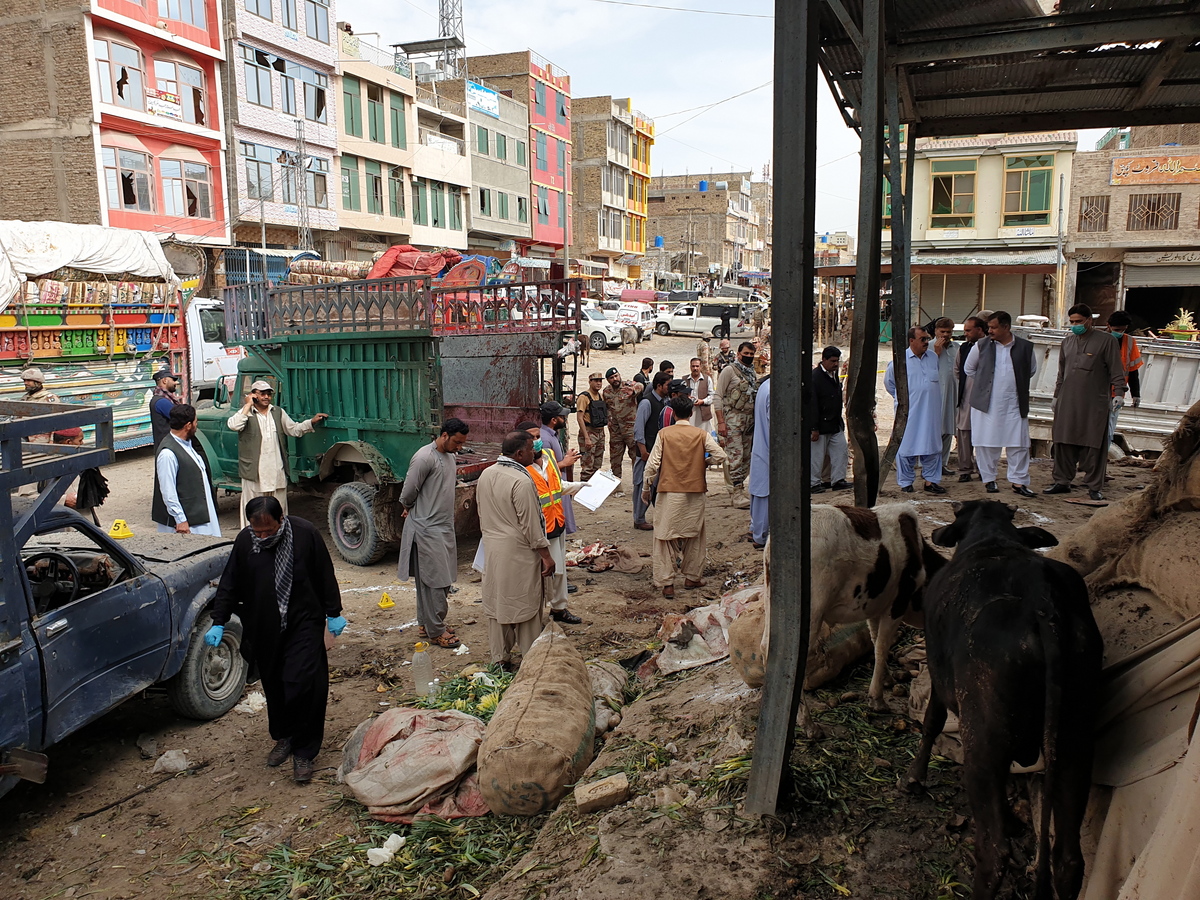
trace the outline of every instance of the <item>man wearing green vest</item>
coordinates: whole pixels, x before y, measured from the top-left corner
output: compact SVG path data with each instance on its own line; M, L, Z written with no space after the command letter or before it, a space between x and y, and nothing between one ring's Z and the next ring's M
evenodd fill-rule
M260 380L253 383L243 408L231 415L227 421L228 427L239 434L238 447L238 466L241 483L241 528L247 527L245 511L247 502L257 496L274 496L282 506L283 516L287 516L287 488L288 480L286 436L299 437L310 432L329 416L325 413L317 413L309 419L296 424L280 407L272 405L273 389L268 382Z

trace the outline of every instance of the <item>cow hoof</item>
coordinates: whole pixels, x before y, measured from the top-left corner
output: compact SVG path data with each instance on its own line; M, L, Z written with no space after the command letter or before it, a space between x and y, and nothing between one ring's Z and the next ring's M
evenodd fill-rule
M916 779L906 776L902 776L897 785L907 792L914 795L921 795L925 793L925 788L922 782Z
M890 712L890 709L886 701L881 697L871 697L869 703L870 709L875 712L886 713Z

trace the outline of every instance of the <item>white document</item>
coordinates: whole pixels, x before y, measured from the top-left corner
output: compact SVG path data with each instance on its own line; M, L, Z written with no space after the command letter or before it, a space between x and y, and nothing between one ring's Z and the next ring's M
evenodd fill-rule
M612 493L620 487L621 483L611 472L597 470L589 480L586 486L573 495L573 502L578 503L592 511L598 509Z

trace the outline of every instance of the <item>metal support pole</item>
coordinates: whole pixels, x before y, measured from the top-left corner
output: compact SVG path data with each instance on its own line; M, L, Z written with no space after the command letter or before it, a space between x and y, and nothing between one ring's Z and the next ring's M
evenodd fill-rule
M848 429L854 452L854 493L856 506L871 507L876 502L879 488L879 451L874 426L875 395L877 380L880 310L881 220L883 136L884 0L863 0L863 69L861 83L861 153L859 211L859 237L847 407Z
M775 245L773 295L788 301L774 303L770 449L772 489L770 504L772 595L769 654L745 809L752 814L774 815L782 798L792 792L789 765L809 646L811 598L810 568L810 472L811 450L808 403L796 402L810 390L814 317L816 164L819 0L776 0L775 31L774 160L783 161L775 181Z

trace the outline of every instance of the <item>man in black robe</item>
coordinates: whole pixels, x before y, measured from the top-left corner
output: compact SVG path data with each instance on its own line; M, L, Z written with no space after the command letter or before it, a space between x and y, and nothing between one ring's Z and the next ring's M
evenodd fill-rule
M268 766L278 766L292 755L295 781L301 784L312 780L314 760L322 745L328 690L328 670L324 632L338 636L346 626L332 560L317 529L309 521L293 516L284 516L279 501L270 495L250 499L245 510L249 525L239 533L221 579L212 610L213 625L204 639L211 647L220 645L224 626L235 612L244 626L240 652L259 671L266 700L270 735L276 742L267 759Z

